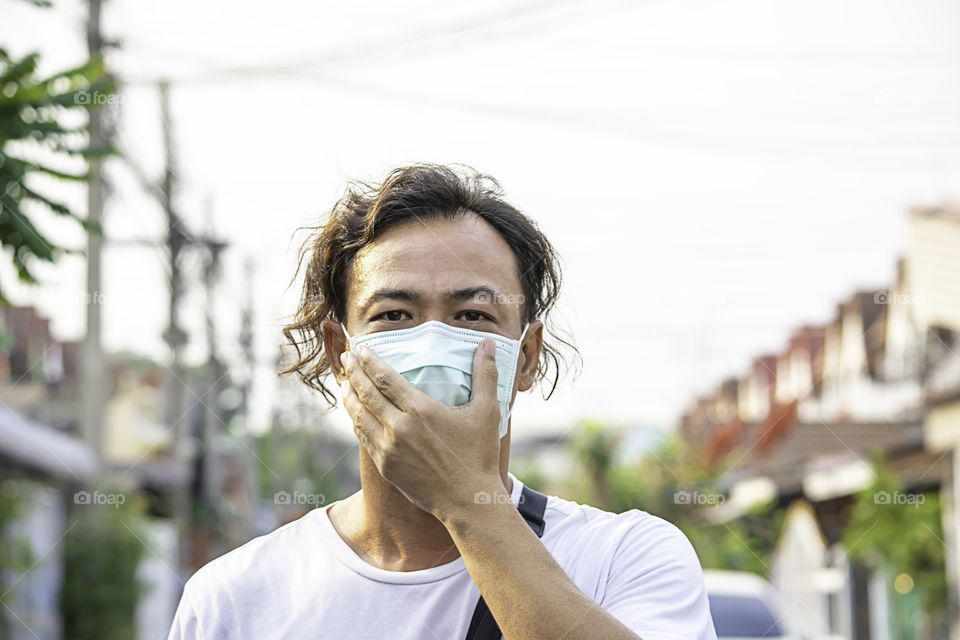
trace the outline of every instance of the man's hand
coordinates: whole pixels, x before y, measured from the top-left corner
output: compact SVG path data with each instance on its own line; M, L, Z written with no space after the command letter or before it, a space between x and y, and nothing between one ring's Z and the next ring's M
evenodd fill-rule
M477 492L502 493L506 491L499 474L499 408L497 400L497 372L494 341L488 338L481 342L474 355L471 398L467 404L456 407L447 406L419 390L365 346L358 346L355 352L345 351L340 358L347 378L341 384L344 405L352 419L357 436L383 476L419 507L443 521L474 504Z

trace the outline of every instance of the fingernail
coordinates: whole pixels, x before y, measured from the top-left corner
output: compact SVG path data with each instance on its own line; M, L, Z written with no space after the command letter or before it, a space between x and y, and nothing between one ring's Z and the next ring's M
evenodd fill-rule
M369 356L369 348L363 345L359 345L356 350L358 358L365 357Z

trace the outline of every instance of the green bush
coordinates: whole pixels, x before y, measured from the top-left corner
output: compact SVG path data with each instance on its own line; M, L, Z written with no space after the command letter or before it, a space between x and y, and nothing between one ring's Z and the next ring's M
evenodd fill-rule
M137 578L137 569L145 551L139 526L139 515L135 509L127 504L115 505L81 505L77 510L80 517L70 525L64 539L64 580L60 601L65 638L73 640L132 640L135 636L135 612L138 601L145 588Z
M6 606L13 595L13 585L19 575L28 570L33 562L29 542L14 531L13 523L22 515L27 482L3 476L0 480L0 638L5 639L10 637L10 614Z

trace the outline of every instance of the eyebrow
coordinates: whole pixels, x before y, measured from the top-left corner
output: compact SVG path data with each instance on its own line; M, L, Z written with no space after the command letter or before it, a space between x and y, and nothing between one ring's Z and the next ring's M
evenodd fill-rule
M387 288L383 288L377 290L369 296L365 302L360 307L360 312L363 313L371 306L383 300L401 300L409 302L418 302L420 299L420 295L413 291L405 289Z
M459 301L476 298L482 295L492 304L499 305L504 298L501 294L491 287L484 285L475 286L448 292L445 296L446 299L452 301Z

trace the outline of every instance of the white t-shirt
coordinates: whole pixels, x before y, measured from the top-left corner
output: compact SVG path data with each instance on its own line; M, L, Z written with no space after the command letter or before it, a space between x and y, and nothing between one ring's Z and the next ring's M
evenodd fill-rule
M480 595L461 557L440 566L408 572L386 571L363 561L339 535L327 515L328 504L203 566L186 584L168 640L193 639L217 640L324 639L414 639L463 640ZM571 579L598 604L646 640L716 640L710 613L699 560L686 537L673 524L635 508L619 515L549 495L542 542ZM512 475L511 501L517 506L523 484Z

